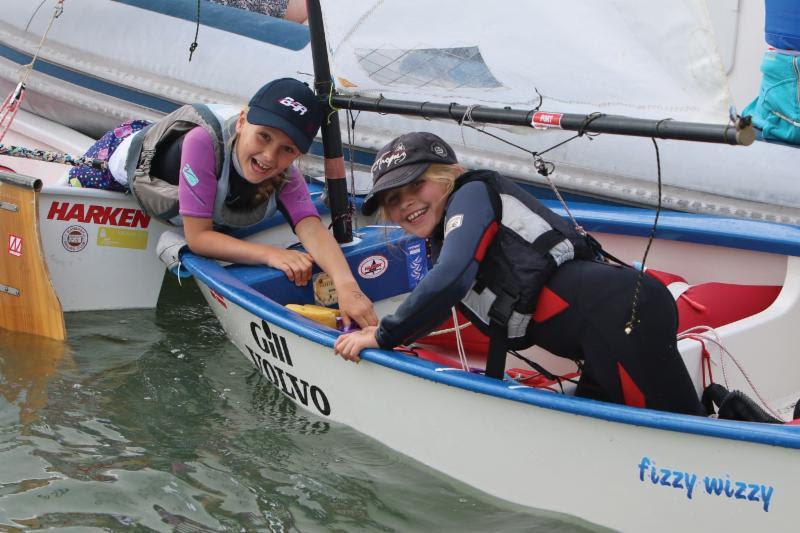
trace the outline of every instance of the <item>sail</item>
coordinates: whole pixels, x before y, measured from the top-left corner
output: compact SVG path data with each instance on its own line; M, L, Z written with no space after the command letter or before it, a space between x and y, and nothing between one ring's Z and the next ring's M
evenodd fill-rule
M529 109L566 113L604 113L642 118L728 124L732 101L727 72L732 60L730 34L715 30L706 0L672 0L652 3L635 0L580 0L508 2L493 5L473 0L379 0L375 1L331 0L322 3L328 47L336 89L342 93L415 101ZM555 129L509 128L470 123L469 113L461 118L463 123L361 113L357 120L357 143L377 149L398 133L414 130L432 131L452 144L465 166L490 168L527 182L544 184L529 153L547 151L546 159L555 164L554 182L562 189L638 205L656 205L659 199L655 151L651 139L606 135L579 138L549 151L575 134ZM659 141L663 205L671 208L800 224L800 192L794 172L800 153L795 148L759 142L748 148L679 141ZM717 30L723 29L719 9L735 15L735 5L722 1L715 3ZM480 133L486 130L525 150Z
M624 0L582 0L503 2L490 7L484 2L457 0L389 0L368 2L339 0L324 3L326 30L333 68L340 90L398 98L440 102L462 101L501 107L533 108L539 104L538 91L543 97L543 108L572 113L598 112L659 119L664 118L701 122L726 122L731 99L726 76L705 0L672 0L665 2L635 2Z

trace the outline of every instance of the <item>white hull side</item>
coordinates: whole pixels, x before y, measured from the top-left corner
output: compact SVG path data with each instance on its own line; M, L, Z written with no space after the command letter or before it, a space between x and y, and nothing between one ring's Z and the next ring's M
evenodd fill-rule
M333 355L331 349L270 324L271 332L285 338L292 365L280 361L260 348L261 319L227 300L224 308L202 283L200 287L232 341L251 361L255 357L263 374L299 406L328 419L345 424L437 470L499 498L530 507L569 514L622 531L672 531L684 529L788 530L795 520L793 503L799 495L796 480L800 472L800 456L797 450L668 431L571 414L444 385L366 361L356 366ZM695 479L690 499L687 489L659 484L663 469L685 472ZM749 501L736 495L736 481L756 485L770 501ZM703 477L722 481L722 495L707 493ZM304 382L308 384L306 401L301 401L291 381L295 380L302 391ZM645 467L640 480L640 465L646 456L657 471ZM600 417L608 405L590 401ZM724 485L729 479L734 491L725 496ZM639 411L657 418L657 412ZM526 394L551 394L532 390Z

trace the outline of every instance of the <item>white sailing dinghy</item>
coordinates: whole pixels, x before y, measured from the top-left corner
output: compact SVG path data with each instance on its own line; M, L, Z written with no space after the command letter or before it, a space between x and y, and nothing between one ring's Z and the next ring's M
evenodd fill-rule
M800 495L800 430L795 409L800 393L800 332L800 229L795 226L670 212L662 213L647 265L676 295L681 321L679 348L699 394L711 380L750 395L776 422L769 424L680 415L574 397L568 379L576 377L576 369L537 348L521 353L548 371L527 369L522 360L509 357L504 381L481 375L487 343L466 329L456 338L463 324L448 324L413 346L391 351L365 350L357 366L334 355L332 347L340 332L324 307L335 305L335 296L320 273L311 287L296 287L275 269L220 264L184 252L183 265L191 272L231 340L254 366L295 404L327 420L344 423L445 474L502 499L535 508L564 513L619 530L671 531L681 529L789 530L795 525L794 503ZM382 226L361 228L343 250L365 293L375 302L379 316L391 313L427 271L425 243ZM581 226L592 233L610 253L630 263L640 258L653 224L653 211L571 202L570 211ZM430 118L471 113L473 124L492 114L512 124L514 110L360 97L331 93L328 101L342 109L396 112ZM327 46L314 38L317 86L325 95L330 74L323 65ZM609 125L599 119L570 129L601 129ZM321 26L321 15L309 10L312 33ZM669 136L659 123L650 136ZM335 113L328 128L336 129ZM572 118L564 113L562 127ZM561 204L547 201L557 211Z

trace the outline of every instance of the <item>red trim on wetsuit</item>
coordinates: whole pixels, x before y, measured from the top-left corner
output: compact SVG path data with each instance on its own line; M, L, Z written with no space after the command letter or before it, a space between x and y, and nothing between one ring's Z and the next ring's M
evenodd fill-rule
M499 224L494 220L486 229L479 243L474 256L475 260L480 263L483 259L496 234L499 229Z
M543 322L547 320L569 308L569 304L558 295L546 286L544 286L541 291L533 317L534 322Z
M617 367L625 405L644 408L646 407L645 398L642 392L621 364L622 363L617 362Z

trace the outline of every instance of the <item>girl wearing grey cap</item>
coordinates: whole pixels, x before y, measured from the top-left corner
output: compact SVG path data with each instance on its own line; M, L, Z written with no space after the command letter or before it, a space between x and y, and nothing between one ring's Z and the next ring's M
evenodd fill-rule
M434 267L393 314L383 317L378 325L338 337L333 350L346 359L358 361L361 349L378 347L386 349L410 343L437 328L456 305L490 339L486 376L503 378L507 350L523 349L536 344L556 355L584 362L576 395L611 402L697 415L705 414L676 345L677 311L668 289L647 275L641 282L636 322L630 327L632 296L639 272L600 261L594 244L508 178L487 170L463 172L450 146L433 134L420 132L398 136L380 151L373 166L373 187L362 208L366 215L380 209L383 216L410 233L429 240Z
M181 107L154 124L141 121L129 122L107 133L89 149L86 156L108 161L107 171L78 166L69 173L70 185L131 192L145 212L169 224L183 226L188 247L197 254L234 263L264 264L283 271L290 280L303 287L310 281L313 261L330 275L334 283L345 323L349 326L351 318L361 326L374 325L377 320L371 303L359 289L337 243L321 223L303 177L292 162L308 151L320 125L323 112L315 94L304 84L288 77L267 83L251 98L248 107L239 111L228 106L192 104ZM226 230L256 226L280 209L309 253L238 239L226 234Z

